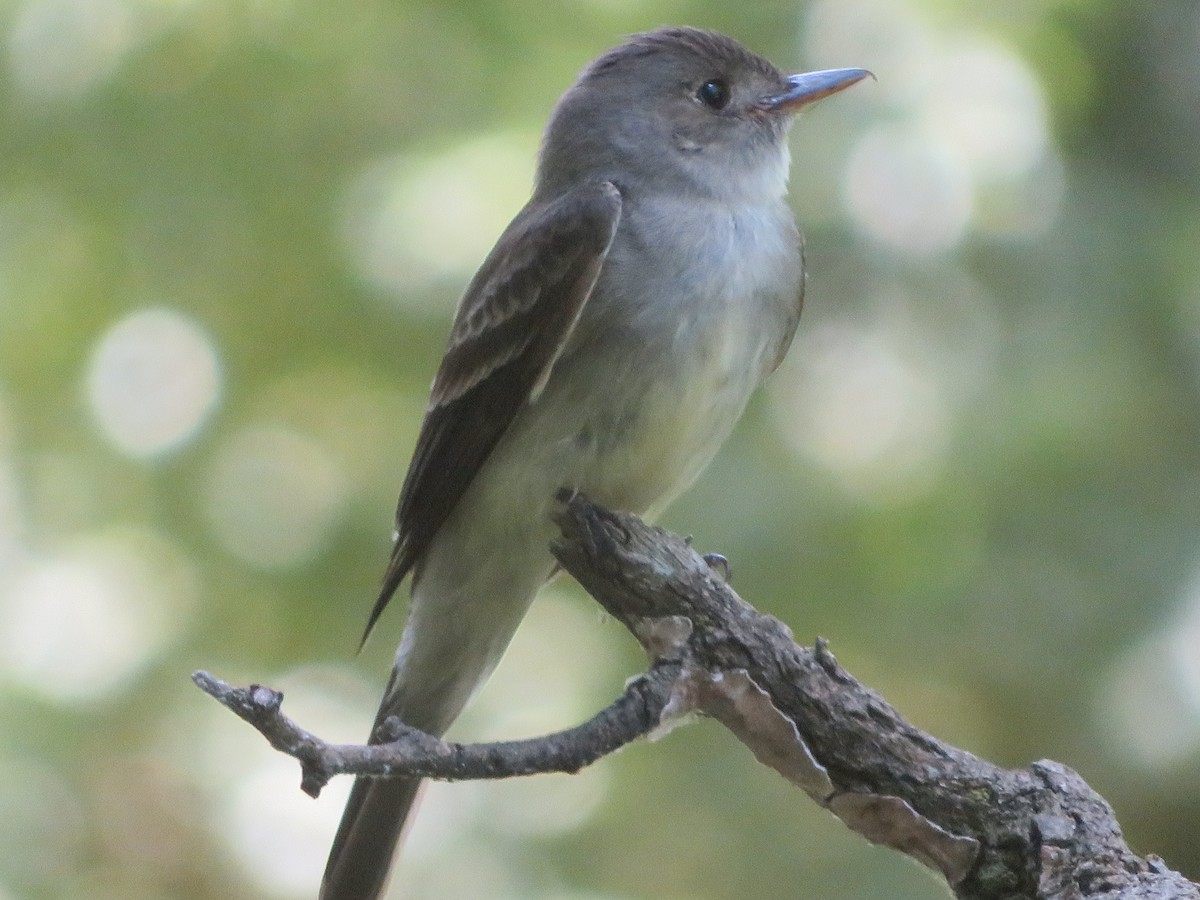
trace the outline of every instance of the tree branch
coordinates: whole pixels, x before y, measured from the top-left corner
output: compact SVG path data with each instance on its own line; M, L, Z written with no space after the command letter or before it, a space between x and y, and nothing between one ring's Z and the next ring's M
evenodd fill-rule
M203 671L193 673L193 680L199 688L259 730L273 747L301 762L303 791L315 798L334 775L415 776L446 780L489 780L553 772L574 773L656 728L679 672L678 663L662 662L628 684L622 697L580 726L535 739L466 745L442 740L389 717L381 724L380 743L365 745L330 744L299 727L281 712L283 693L257 684L238 689Z
M1139 857L1126 846L1111 807L1074 772L1055 762L1041 761L1021 770L1005 770L944 743L907 723L890 705L843 670L821 640L814 648L798 647L785 625L747 605L685 540L632 517L599 509L581 496L565 496L558 522L564 536L551 548L562 566L645 646L653 667L611 706L583 725L538 740L467 746L443 742L388 719L393 743L364 746L328 745L289 722L280 712L281 695L267 688L234 689L201 672L193 678L206 691L260 729L274 747L301 760L303 789L315 796L333 774L413 775L446 779L495 778L545 771L574 771L635 738L689 713L701 712L722 722L766 765L774 769L864 837L904 852L943 875L957 896L968 900L1032 897L1068 900L1200 899L1200 889L1153 856Z

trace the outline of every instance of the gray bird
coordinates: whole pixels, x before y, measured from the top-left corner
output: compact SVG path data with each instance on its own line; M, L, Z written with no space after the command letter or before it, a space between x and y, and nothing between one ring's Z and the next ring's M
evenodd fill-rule
M501 236L462 297L399 500L396 543L367 632L407 574L412 573L412 605L375 726L389 716L441 736L498 662L538 590L553 573L551 514L560 488L578 490L607 507L653 515L693 481L727 438L756 387L783 360L797 325L803 294L802 242L785 198L790 158L786 135L795 110L866 78L864 69L845 69L788 76L725 35L688 28L666 28L632 37L592 62L558 101L545 132L532 197ZM359 778L354 786L329 856L321 893L324 900L366 900L382 893L405 819L418 791L419 780Z

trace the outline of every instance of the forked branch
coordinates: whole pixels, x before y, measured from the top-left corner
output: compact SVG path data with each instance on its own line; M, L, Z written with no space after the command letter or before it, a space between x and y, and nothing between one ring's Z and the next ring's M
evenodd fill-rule
M684 539L576 497L566 497L558 519L563 537L551 548L562 566L643 644L653 664L616 702L583 725L536 740L465 746L442 741L388 719L391 742L369 746L328 744L291 723L280 711L281 694L264 687L233 688L202 672L194 676L198 685L260 730L276 748L302 762L302 788L315 796L333 774L412 775L452 780L506 777L552 771L572 772L644 734L690 712L712 716L731 730L754 754L867 839L901 850L943 875L958 897L985 900L1018 897L1200 900L1200 887L1172 871L1157 856L1139 857L1126 846L1111 807L1074 772L1058 763L1043 760L1021 770L1005 770L949 745L907 723L884 699L849 676L820 640L814 648L799 647L784 624L751 608Z

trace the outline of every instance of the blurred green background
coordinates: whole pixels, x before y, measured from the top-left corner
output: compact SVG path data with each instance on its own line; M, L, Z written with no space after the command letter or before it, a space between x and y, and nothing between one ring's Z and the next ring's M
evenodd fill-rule
M189 684L192 669L284 688L289 712L314 731L346 741L364 738L403 618L399 602L361 657L353 653L387 555L393 506L458 292L528 191L539 131L552 103L586 61L630 32L674 21L725 30L789 70L864 65L879 77L802 115L793 133L793 201L809 241L809 301L795 348L716 463L664 522L731 558L742 595L788 622L802 642L825 635L841 661L923 727L1006 766L1049 756L1075 767L1115 805L1131 844L1200 880L1200 55L1200 7L1192 0L818 0L808 4L617 0L479 3L288 0L4 0L0 12L0 890L2 898L312 897L347 785L336 782L317 803L299 794L297 769ZM434 787L428 794L395 883L424 898L941 898L946 889L907 858L859 842L711 723L699 723L570 777ZM544 593L498 673L456 731L464 737L515 738L574 723L608 701L643 664L631 639L564 581Z

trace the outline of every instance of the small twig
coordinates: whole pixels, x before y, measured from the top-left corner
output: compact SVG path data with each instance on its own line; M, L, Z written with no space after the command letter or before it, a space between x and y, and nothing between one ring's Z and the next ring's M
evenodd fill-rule
M468 745L444 741L391 718L382 723L388 742L368 745L330 744L301 728L281 712L283 693L260 685L236 688L201 670L191 676L198 687L253 726L268 740L272 747L300 761L302 772L301 789L315 798L334 775L349 774L382 777L404 775L452 781L495 779L554 772L574 773L655 729L678 674L679 663L665 662L651 668L645 675L630 682L622 696L587 722L573 728L534 739Z

